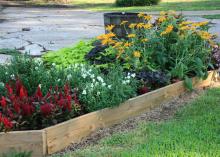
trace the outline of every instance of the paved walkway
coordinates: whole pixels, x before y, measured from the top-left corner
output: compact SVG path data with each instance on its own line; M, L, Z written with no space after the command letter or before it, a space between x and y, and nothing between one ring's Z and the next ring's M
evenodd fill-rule
M45 52L49 50L56 50L73 44L82 39L89 39L94 37L104 32L103 19L103 12L97 12L60 8L34 8L10 7L3 9L0 13L0 48L15 48L20 50L24 52L29 52L33 55L38 56ZM220 14L220 10L216 11L207 11L183 12L183 14L188 15ZM213 26L210 32L216 33L220 35L220 20L211 20ZM207 20L200 17L189 17L190 20L195 21L202 21ZM153 14L157 14L159 12L152 12Z

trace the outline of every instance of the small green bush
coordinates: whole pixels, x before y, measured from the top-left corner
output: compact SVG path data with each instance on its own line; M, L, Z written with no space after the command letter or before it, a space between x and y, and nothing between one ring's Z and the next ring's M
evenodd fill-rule
M69 65L77 63L81 63L85 62L84 57L93 47L92 45L92 41L81 41L75 45L71 47L63 48L57 51L51 51L42 56L44 63L49 66L53 64L54 63L57 65L66 67Z
M145 6L154 5L158 4L160 0L116 0L116 6L122 7L137 6Z

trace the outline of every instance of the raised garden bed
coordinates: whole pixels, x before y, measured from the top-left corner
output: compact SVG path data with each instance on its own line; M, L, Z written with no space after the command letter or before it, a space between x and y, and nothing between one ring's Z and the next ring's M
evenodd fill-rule
M131 117L138 115L152 109L169 100L181 94L186 91L183 80L182 81L169 85L159 89L137 97L130 99L117 107L104 109L81 116L59 124L57 125L40 130L26 131L17 131L5 133L0 133L0 152L2 153L10 151L10 149L22 150L29 151L33 151L33 157L37 157L46 155L51 154L63 149L71 143L78 142L83 138L87 136L99 128L108 127L120 122ZM209 86L212 82L215 75L215 71L210 71L207 80L201 80L194 77L193 82L194 88L199 88Z

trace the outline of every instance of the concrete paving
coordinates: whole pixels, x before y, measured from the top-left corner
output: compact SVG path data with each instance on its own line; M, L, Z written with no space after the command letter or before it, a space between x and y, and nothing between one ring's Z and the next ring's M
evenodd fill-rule
M94 37L100 34L104 33L103 20L103 14L89 11L79 11L67 9L57 9L35 8L15 8L14 7L3 9L0 15L0 48L15 48L20 50L24 52L26 51L31 53L31 55L40 55L44 52L50 50L56 50L66 46L72 45L78 41L84 39L89 39Z
M10 7L4 9L0 11L0 48L15 48L24 52L30 52L31 55L36 56L40 56L45 52L49 50L57 50L63 47L69 46L83 39L89 39L94 37L100 34L104 33L104 29L103 12L94 12L90 11L69 9L61 8L34 8ZM183 14L190 15L196 15L213 14L220 13L220 11L198 11L192 12L182 12ZM220 20L210 20L213 24L211 31L212 33L216 33L220 35ZM194 17L190 16L189 19L193 21L203 21L207 19L199 17ZM151 12L155 14L159 12Z

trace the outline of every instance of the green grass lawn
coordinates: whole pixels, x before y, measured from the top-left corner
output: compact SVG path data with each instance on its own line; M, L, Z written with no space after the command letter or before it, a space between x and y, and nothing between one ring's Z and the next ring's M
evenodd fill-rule
M62 155L62 157L220 157L220 88L216 89L212 89L208 90L205 94L195 100L178 111L173 119L159 123L153 122L144 123L140 124L138 128L132 131L124 133L119 133L112 136L99 141L97 145L89 147L83 150L80 150L71 154Z
M217 14L213 15L205 15L202 17L209 19L220 19L220 14Z
M220 0L161 0L161 2L157 5L153 6L137 7L118 7L114 6L114 4L115 0L62 0L63 2L67 2L67 4L71 4L77 8L93 10L98 11L152 11L171 10L216 10L220 9ZM31 0L32 2L40 4L45 4L45 0Z

